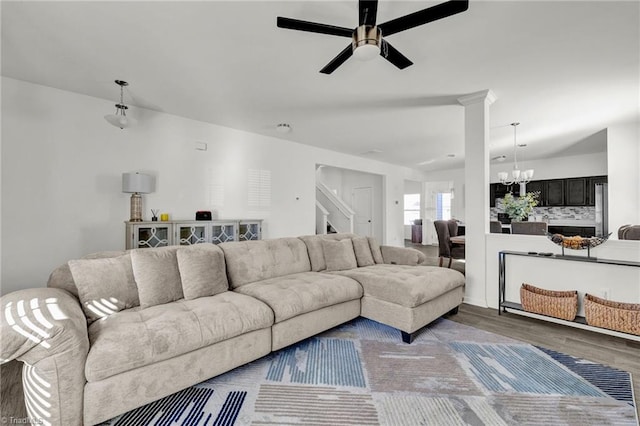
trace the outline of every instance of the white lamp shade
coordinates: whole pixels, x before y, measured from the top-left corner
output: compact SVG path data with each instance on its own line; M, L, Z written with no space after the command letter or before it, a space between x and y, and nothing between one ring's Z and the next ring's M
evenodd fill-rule
M524 172L525 179L526 179L530 180L533 176L534 175L534 171L533 169L529 169Z
M513 179L518 179L520 176L520 170L516 169L512 170L512 175Z
M104 116L105 120L114 126L123 129L134 126L137 121L130 117L124 115L118 114L110 114Z
M139 173L122 173L122 192L127 193L136 193L145 194L154 192L155 188L155 180L153 176Z
M498 175L499 180L504 181L506 181L508 177L508 173L506 172L499 172Z

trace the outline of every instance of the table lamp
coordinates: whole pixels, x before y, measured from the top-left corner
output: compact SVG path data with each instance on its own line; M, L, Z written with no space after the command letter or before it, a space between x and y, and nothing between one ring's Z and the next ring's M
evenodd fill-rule
M153 176L135 172L137 173L122 173L122 193L131 193L130 208L130 222L138 222L142 221L142 199L141 194L152 193L154 190L155 180Z

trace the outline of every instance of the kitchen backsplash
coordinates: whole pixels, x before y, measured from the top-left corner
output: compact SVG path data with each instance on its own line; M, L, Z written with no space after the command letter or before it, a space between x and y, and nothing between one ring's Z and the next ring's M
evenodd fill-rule
M563 207L535 207L532 216L539 215L548 215L549 220L582 220L595 221L595 207L591 206L578 206L574 207L568 206ZM497 220L497 214L503 212L502 203L502 199L496 199L496 207L490 208L490 214L491 220Z

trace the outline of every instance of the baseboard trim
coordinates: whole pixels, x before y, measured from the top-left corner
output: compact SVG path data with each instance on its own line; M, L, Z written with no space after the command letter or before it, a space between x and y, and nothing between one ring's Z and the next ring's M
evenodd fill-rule
M487 308L489 307L485 300L481 299L471 299L466 297L463 299L463 303L480 307Z

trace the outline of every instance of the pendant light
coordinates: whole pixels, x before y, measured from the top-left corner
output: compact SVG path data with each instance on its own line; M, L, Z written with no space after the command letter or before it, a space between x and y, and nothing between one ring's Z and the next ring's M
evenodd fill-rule
M128 108L123 101L123 88L129 84L125 81L119 80L115 80L115 83L120 86L120 103L115 105L116 109L115 114L104 115L105 120L114 126L124 129L132 126L136 124L136 120L130 117L126 117L126 111Z
M529 169L521 172L518 166L517 160L517 156L516 149L517 151L516 132L517 126L521 123L515 122L510 124L513 126L514 132L514 164L513 169L509 178L509 172L499 172L498 177L502 184L509 186L515 184L525 184L531 181L534 173L534 169Z

